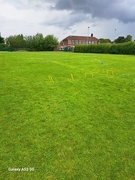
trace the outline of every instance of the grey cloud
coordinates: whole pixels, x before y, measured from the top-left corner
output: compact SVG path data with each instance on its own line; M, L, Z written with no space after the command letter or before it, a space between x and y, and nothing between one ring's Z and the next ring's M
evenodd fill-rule
M46 5L51 3L51 0L50 1L46 0L47 1L39 0L24 0L26 1L22 0L0 0L0 3L4 2L2 3L7 3L13 6L17 9L26 9L24 10L29 9L31 8L32 9L40 9L45 7Z
M135 22L135 0L134 2L131 0L124 0L126 1L120 0L98 0L60 0L56 0L55 3L54 9L59 10L69 10L73 12L78 12L86 14L91 14L92 16L93 17L109 19L113 19L114 18L125 23L130 22Z
M1 4L3 2L7 2L15 6L16 8L21 9L28 9L30 8L34 9L38 9L38 10L42 9L42 10L50 7L50 10L56 10L60 11L63 10L67 10L73 13L77 13L81 18L82 14L92 16L93 18L104 19L112 19L114 18L125 23L131 22L135 22L135 1L133 0L30 0L32 1L28 0L0 0ZM72 19L72 14L70 14L70 18Z
M71 26L77 24L78 22L87 21L90 17L88 15L82 14L80 15L79 13L79 15L74 13L70 13L69 16L62 16L57 18L57 17L54 18L50 20L48 19L49 20L41 24L47 25L51 26L49 25L61 27L65 29L70 29Z

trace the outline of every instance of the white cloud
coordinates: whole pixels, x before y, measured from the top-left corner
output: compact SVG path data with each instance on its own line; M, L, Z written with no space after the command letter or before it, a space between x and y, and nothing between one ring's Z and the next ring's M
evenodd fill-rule
M60 39L64 38L69 35L88 35L88 26L90 26L90 33L93 33L96 37L101 38L101 37L106 38L114 39L121 35L127 36L125 35L131 34L135 40L135 23L133 14L135 14L135 4L132 0L126 1L118 0L110 1L110 4L104 4L108 2L107 0L100 1L88 0L67 0L63 1L59 0L45 0L47 1L39 0L0 0L0 31L4 37L8 37L10 35L20 34L21 33L25 35L32 35L38 32L42 33L45 35L49 34L53 34ZM102 11L100 10L102 6ZM91 4L91 9L90 6L90 2ZM62 2L62 4L59 3ZM117 31L114 30L117 29Z

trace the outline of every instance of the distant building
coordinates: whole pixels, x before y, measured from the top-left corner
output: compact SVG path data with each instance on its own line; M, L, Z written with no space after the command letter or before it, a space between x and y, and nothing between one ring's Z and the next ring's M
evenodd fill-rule
M97 44L99 43L99 39L97 39L97 38L93 36L93 34L90 35L92 36L73 36L71 35L69 36L64 39L59 43L58 48L62 50L63 49L66 47L73 47L78 44Z

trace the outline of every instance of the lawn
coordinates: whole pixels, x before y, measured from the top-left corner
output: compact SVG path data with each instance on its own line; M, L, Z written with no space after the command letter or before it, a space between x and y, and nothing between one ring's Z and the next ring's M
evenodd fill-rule
M135 180L135 91L135 56L113 55L89 54L68 53L60 52L0 52L0 112L1 134L0 142L1 148L1 180L37 180L41 179L46 180Z

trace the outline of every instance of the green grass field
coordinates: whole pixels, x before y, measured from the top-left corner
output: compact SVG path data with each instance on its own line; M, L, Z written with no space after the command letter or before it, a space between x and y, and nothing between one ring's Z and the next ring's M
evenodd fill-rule
M0 110L1 136L0 140L1 150L1 180L100 180L135 180L135 83L135 56L113 55L89 54L66 53L60 52L0 52ZM17 167L16 171L12 169Z

